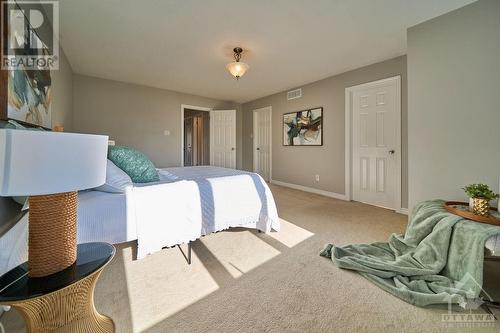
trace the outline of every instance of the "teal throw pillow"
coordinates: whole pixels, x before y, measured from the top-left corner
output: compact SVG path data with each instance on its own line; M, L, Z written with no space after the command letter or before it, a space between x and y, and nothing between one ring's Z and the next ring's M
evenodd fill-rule
M108 146L108 159L112 161L115 165L124 171L131 179L135 183L146 183L160 181L159 176L153 163L142 153L132 148L121 146Z

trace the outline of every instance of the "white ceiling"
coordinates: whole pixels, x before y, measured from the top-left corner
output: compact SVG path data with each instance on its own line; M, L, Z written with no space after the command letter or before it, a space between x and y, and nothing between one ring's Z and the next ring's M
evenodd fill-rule
M75 73L167 89L241 103L298 86L366 65L401 55L406 53L406 28L473 2L472 0L244 0L64 0L60 2L61 43ZM224 68L232 59L233 46L241 46L245 51L242 60L250 65L249 72L237 82Z

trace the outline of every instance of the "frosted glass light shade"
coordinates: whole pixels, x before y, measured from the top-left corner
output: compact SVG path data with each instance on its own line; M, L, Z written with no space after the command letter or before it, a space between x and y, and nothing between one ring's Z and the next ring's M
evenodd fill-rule
M227 70L235 77L238 78L244 75L249 68L249 65L245 63L241 62L234 61L226 65Z
M108 140L108 136L70 133L63 133L25 130L0 129L0 196L12 196L43 195L83 190L99 186L105 183Z

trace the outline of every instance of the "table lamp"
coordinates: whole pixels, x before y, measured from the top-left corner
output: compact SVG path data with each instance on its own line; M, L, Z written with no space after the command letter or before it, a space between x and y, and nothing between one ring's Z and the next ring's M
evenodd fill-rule
M108 136L68 133L61 133L40 131L5 129L0 129L0 196L29 196L28 276L33 277L44 277L65 269L75 263L76 255L77 191L101 186L105 182Z

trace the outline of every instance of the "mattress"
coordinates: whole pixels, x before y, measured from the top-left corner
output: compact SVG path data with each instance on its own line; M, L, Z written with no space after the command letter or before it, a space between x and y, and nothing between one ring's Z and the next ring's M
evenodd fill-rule
M265 181L256 173L233 169L210 166L197 166L193 167L177 167L158 169L161 183L168 183L186 181L194 183L197 188L195 192L199 195L199 203L201 207L201 231L202 235L225 229L236 224L243 225L258 221L261 213L277 221L273 229L279 230L279 221L273 196ZM234 210L232 218L228 218L232 222L218 223L229 210ZM257 226L262 231L267 232L274 226L272 224ZM241 215L241 221L233 220L236 215ZM222 206L222 201L231 202L231 205ZM230 193L229 197L224 197L224 193ZM251 209L251 200L255 205Z
M28 260L28 214L25 214L17 223L0 238L0 276L7 272L11 269Z
M129 218L134 215L130 212L126 194L122 194L108 193L96 191L84 191L78 193L78 206L77 237L78 243L93 242L106 242L114 244L131 241L137 239L135 227L135 221ZM0 276L28 259L28 213L24 217L0 238Z
M280 224L273 196L267 184L258 174L238 170L207 166L159 169L160 181L144 185L138 184L131 189L131 201L137 221L138 249L136 258L142 258L148 254L161 250L161 248L189 242L210 233L234 227L254 228L266 232L272 230L279 231Z
M125 193L111 193L96 191L88 191L80 192L78 196L78 224L77 235L78 243L93 242L106 242L114 244L137 240L136 224L135 217L131 209L130 196Z
M266 183L257 174L238 170L207 166L158 169L161 181L144 184L136 184L124 194L109 193L97 191L85 191L79 193L78 206L78 243L101 241L114 244L138 240L138 259L165 247L188 242L213 232L239 226L267 231L280 228L274 199Z
M236 176L243 175L249 175L253 176L258 177L258 175L254 173L240 170L232 169L210 166L196 166L194 167L174 167L161 169L157 169L159 174L161 183L178 181L181 180L194 180L192 181L207 179ZM136 186L141 186L141 184L136 184Z

